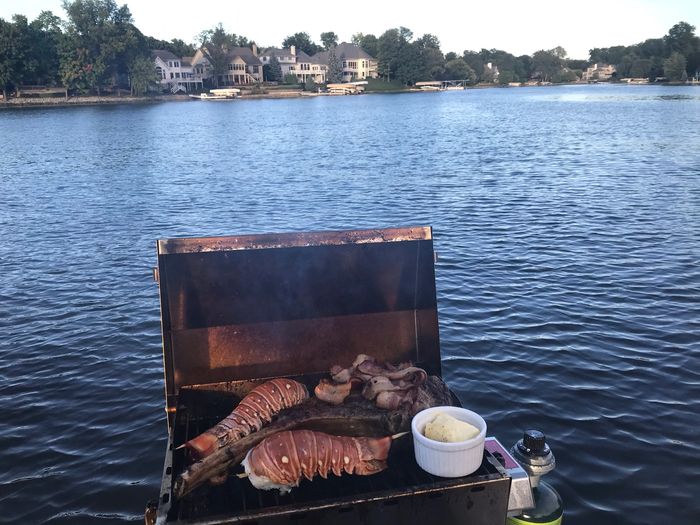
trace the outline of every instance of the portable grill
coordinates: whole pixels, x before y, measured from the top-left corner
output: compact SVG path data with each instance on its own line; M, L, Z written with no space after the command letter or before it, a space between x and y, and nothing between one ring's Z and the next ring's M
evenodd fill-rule
M399 439L392 446L387 470L373 476L345 476L306 481L286 495L254 489L248 480L231 475L223 485L200 487L178 501L172 494L172 483L187 465L186 451L177 447L220 421L252 387L269 378L290 377L305 383L310 391L335 363L347 367L360 352L394 364L410 360L431 374L441 375L432 231L427 227L355 231L277 234L159 240L155 277L160 286L166 405L169 435L162 484L155 514L159 523L335 523L403 523L422 519L429 523L504 523L508 506L511 476L487 449L480 469L468 477L446 479L432 476L416 466L410 437Z

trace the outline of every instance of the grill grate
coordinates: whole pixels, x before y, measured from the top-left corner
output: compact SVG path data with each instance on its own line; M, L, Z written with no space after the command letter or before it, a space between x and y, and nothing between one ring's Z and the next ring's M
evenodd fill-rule
M218 516L227 516L226 522L244 521L271 514L290 513L322 508L334 507L341 510L363 502L376 501L391 505L394 498L421 493L437 497L443 491L473 483L475 479L485 480L502 478L497 470L485 459L477 472L467 478L446 479L434 477L419 468L415 461L410 435L393 442L386 471L370 476L330 476L325 480L316 477L313 481L303 480L299 486L286 495L281 495L276 491L261 491L254 488L248 480L230 476L223 485L201 487L179 500L172 501L167 521L209 521ZM198 435L221 420L241 398L234 385L220 384L213 390L194 388L181 390L173 434L175 446ZM173 479L184 470L189 461L186 449L173 451ZM244 385L244 391L250 389Z

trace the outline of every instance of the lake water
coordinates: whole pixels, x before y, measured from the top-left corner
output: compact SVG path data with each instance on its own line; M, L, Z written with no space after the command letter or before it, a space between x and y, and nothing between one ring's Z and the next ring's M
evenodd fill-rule
M565 499L567 523L699 523L700 501L700 88L637 86L575 86L373 96L0 111L0 129L0 522L69 524L141 521L146 500L157 497L166 442L158 292L151 275L157 238L281 231L432 225L439 258L436 269L444 374L465 405L486 417L490 432L509 447L528 426L544 430L557 457L557 470L547 477Z

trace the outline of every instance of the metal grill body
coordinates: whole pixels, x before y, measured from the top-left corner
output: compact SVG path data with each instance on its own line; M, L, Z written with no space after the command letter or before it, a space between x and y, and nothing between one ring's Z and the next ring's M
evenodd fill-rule
M159 240L157 277L160 287L169 440L158 507L158 523L353 523L407 523L422 519L429 523L504 523L510 482L486 451L481 468L471 476L453 479L432 477L416 465L410 438L397 440L392 446L386 471L370 476L346 476L306 481L286 495L257 490L246 480L231 475L223 485L200 487L177 502L170 493L173 480L187 465L186 451L176 447L217 423L259 382L272 377L292 377L306 383L311 392L318 379L334 364L349 365L357 354L367 353L387 362L413 361L431 374L441 375L432 236L431 228L405 228L401 229Z

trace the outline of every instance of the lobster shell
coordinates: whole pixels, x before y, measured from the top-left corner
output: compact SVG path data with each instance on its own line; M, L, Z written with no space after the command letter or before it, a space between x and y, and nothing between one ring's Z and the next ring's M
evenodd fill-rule
M199 458L203 458L228 444L259 430L266 423L270 422L273 416L283 409L297 405L308 398L308 391L304 385L294 380L282 378L275 378L256 387L247 395L243 399L226 418L213 427L184 444Z
M386 461L391 444L391 436L379 438L336 436L308 430L296 430L277 433L265 439L249 452L243 463L253 483L262 478L266 484L257 488L274 488L298 486L302 478L310 480L317 474L325 479L330 471L338 477L344 472L351 474L370 475L384 470L387 466Z

